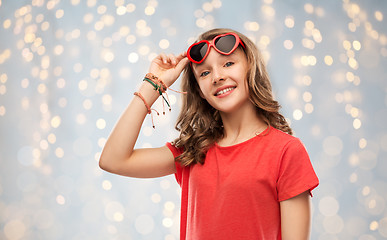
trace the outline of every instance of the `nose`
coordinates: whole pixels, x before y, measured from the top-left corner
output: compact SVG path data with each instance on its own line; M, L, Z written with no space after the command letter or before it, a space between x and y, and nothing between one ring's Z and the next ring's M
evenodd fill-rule
M212 82L214 85L225 79L221 70L222 69L216 68L215 68L211 71L213 71Z

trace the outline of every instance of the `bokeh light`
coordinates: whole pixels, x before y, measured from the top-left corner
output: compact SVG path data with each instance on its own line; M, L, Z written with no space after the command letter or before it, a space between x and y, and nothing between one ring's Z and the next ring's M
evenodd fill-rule
M98 158L112 128L138 87L152 60L161 52L178 54L184 51L201 32L216 27L229 27L246 34L261 50L268 67L275 96L282 105L282 112L290 123L295 133L305 144L321 183L313 193L313 220L311 238L320 240L343 239L375 240L387 238L387 100L387 31L386 27L387 1L374 0L310 1L289 2L268 0L244 1L201 0L192 2L151 0L147 1L54 0L0 1L0 239L154 239L179 240L180 188L172 175L157 179L138 180L112 175L99 169ZM168 92L172 111L155 117L156 130L152 128L150 117L146 118L137 143L138 147L157 147L175 139L174 123L180 109L180 96L176 93ZM162 113L163 105L159 99L153 107ZM179 79L172 88L179 89Z

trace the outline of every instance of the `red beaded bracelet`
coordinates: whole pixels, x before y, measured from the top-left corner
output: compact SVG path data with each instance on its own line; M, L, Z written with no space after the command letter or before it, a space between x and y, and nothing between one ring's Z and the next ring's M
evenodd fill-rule
M144 103L147 109L147 113L150 114L151 114L151 109L147 103L144 97L138 92L134 92L134 95L138 96Z

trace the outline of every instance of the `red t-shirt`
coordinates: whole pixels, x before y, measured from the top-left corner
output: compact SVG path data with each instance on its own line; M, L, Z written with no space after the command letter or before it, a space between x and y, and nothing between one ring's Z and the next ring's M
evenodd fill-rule
M176 162L176 178L182 189L181 206L181 240L188 240L241 239L245 240L270 239L281 239L280 208L279 202L296 196L306 191L314 189L319 183L310 161L309 157L303 145L299 139L287 134L270 126L266 131L257 136L246 141L232 146L222 147L216 144L207 151L204 165L196 164L189 167L183 167ZM181 149L178 149L169 143L167 145L175 157L182 153Z

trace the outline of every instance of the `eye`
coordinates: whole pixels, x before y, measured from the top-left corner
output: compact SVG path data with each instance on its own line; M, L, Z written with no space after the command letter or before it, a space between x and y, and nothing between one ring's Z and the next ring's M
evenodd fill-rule
M209 71L205 71L201 73L200 76L203 77L208 75L209 73Z
M235 63L231 62L227 62L225 65L225 67L229 67L233 65Z

